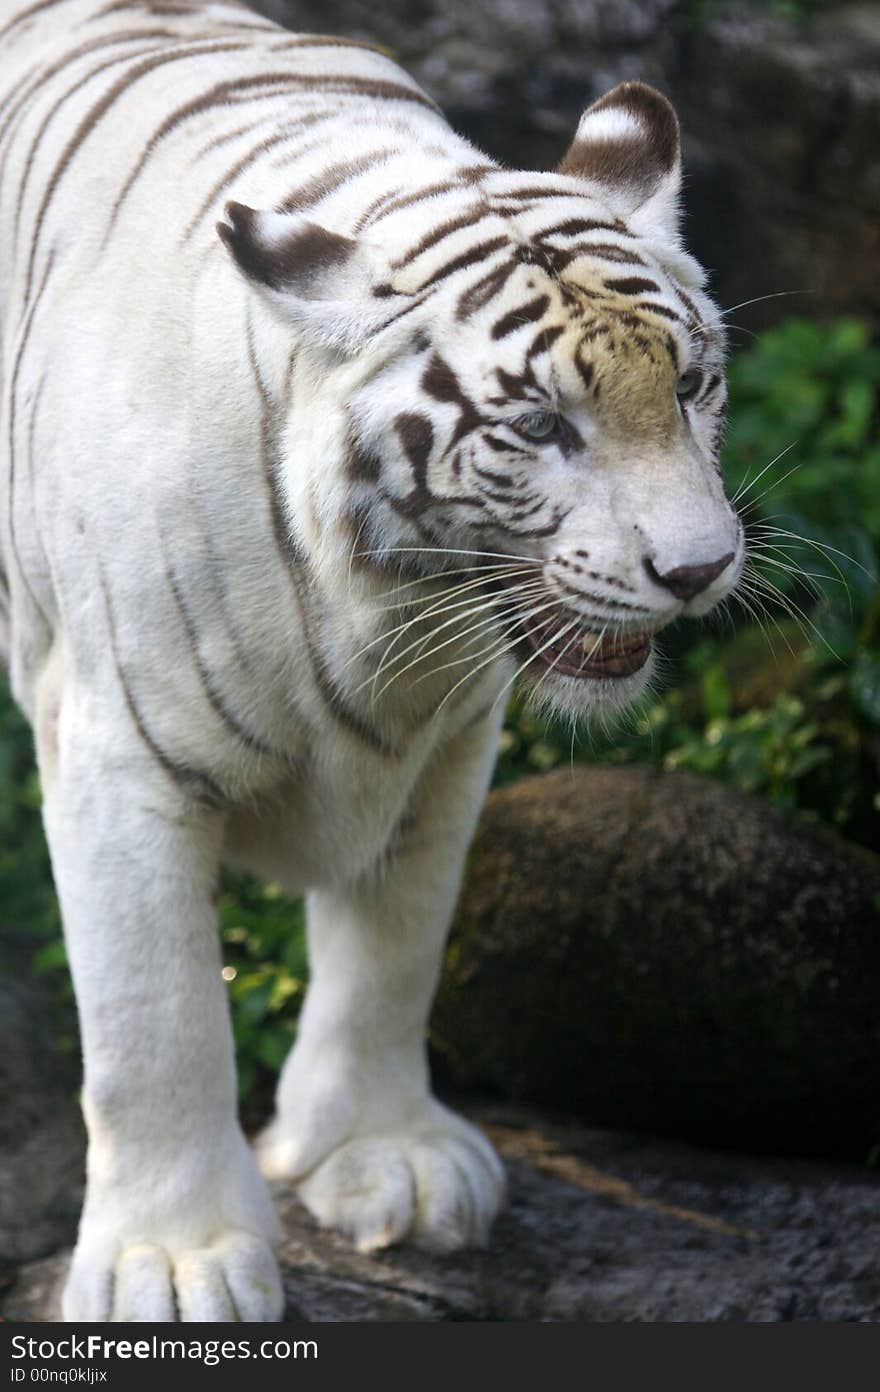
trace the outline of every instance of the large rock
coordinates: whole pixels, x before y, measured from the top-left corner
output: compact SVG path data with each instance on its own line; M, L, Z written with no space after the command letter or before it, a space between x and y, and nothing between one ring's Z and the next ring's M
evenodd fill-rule
M880 1176L853 1167L721 1155L633 1136L591 1130L511 1108L483 1110L472 1115L486 1126L508 1163L511 1197L486 1251L432 1257L402 1246L374 1256L359 1254L335 1234L318 1231L287 1188L275 1188L285 1234L280 1254L287 1298L285 1321L582 1321L586 1322L725 1321L873 1321L880 1318ZM0 1304L0 1317L12 1322L58 1318L58 1289L69 1258L66 1254L24 1266Z
M645 1128L715 1145L866 1157L880 1118L880 860L779 809L692 774L600 766L563 770L522 781L491 795L476 839L433 1021L434 1043L459 1082L494 1086L509 1097L557 1105L590 1121Z

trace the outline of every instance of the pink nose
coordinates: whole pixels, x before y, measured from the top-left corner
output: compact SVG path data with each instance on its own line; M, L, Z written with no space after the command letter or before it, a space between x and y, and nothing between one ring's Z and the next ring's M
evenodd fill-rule
M695 565L682 565L662 574L657 571L652 561L647 557L644 562L647 572L654 581L672 592L675 597L684 600L689 600L701 593L723 572L734 558L734 553L730 552L716 561Z

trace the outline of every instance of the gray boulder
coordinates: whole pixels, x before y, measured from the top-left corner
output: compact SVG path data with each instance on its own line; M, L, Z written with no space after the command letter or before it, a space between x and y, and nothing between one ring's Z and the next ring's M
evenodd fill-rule
M643 767L569 768L521 781L491 795L476 838L432 1026L435 1048L456 1082L494 1087L508 1097L558 1106L592 1123L631 1126L724 1146L866 1158L880 1117L880 859L770 804L686 772L662 774Z

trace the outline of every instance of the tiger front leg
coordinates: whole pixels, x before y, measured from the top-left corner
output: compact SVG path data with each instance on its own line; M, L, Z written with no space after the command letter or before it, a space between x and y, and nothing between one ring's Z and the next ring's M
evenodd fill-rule
M322 1225L340 1228L365 1252L407 1239L429 1249L446 1251L484 1243L504 1194L504 1173L498 1157L481 1132L432 1097L426 1057L426 1026L468 846L484 796L496 748L500 712L484 717L440 750L415 792L398 844L368 879L314 893L307 900L311 981L296 1044L279 1081L276 1117L257 1145L264 1174L297 1180L302 1201Z
M78 1240L62 1303L66 1320L267 1320L280 1318L283 1298L274 1254L276 1220L262 1180L237 1123L233 1050L212 899L216 880L222 818L186 797L140 740L94 696L70 698L52 692L50 713L38 720L37 742L44 789L44 816L77 998L85 1065L83 1105L88 1131L87 1192Z

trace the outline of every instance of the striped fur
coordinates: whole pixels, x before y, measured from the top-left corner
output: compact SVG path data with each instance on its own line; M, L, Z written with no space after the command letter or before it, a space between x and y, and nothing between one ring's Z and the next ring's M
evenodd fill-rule
M503 170L452 131L431 99L381 51L338 37L288 34L233 0L5 0L0 5L0 278L3 498L0 515L0 637L17 699L34 722L52 854L80 1004L91 1137L90 1188L66 1308L76 1318L271 1317L279 1311L268 1204L234 1122L231 1051L216 963L211 894L221 860L243 864L309 893L313 988L263 1151L266 1168L296 1177L312 1210L370 1247L406 1235L442 1248L482 1238L501 1198L498 1165L482 1138L429 1097L421 1039L466 848L488 780L505 691L516 677L558 710L581 716L627 705L651 676L651 636L680 614L701 614L732 588L742 564L742 537L716 468L724 405L723 334L700 271L678 240L678 124L665 99L636 83L617 88L587 112L557 173ZM166 962L175 962L174 988L160 990ZM205 1171L225 1156L222 1183Z

